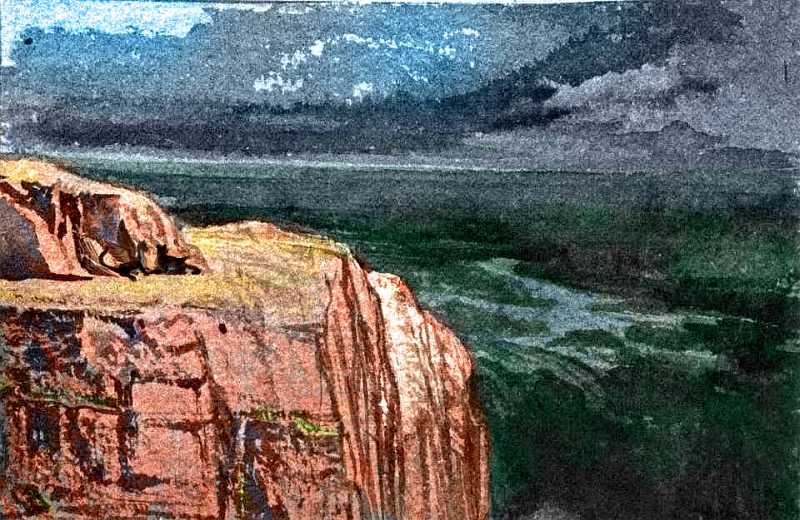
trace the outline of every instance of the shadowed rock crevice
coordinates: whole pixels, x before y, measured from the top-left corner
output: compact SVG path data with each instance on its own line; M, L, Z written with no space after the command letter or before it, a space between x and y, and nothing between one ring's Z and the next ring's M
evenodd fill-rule
M32 277L37 273L48 269L44 258L38 251L38 242L35 235L33 226L9 204L4 200L0 198L0 252L0 273L5 279L18 280Z

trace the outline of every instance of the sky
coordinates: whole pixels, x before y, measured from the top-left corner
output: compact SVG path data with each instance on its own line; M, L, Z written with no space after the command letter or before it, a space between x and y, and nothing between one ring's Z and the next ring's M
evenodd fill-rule
M289 3L231 4L196 2L147 2L96 0L0 0L0 72L3 80L0 113L5 148L70 143L82 146L137 145L160 147L171 140L179 148L209 148L195 127L204 126L203 135L216 132L226 144L222 152L270 153L283 151L282 145L266 146L254 136L268 128L275 143L300 137L310 152L361 152L364 135L399 135L378 139L366 148L391 153L409 152L431 135L442 149L475 151L486 146L532 162L535 155L553 157L554 164L586 146L605 148L622 147L599 161L624 167L625 156L645 160L658 151L642 143L645 134L708 146L798 154L800 143L800 3L781 0L665 0L618 2L544 2L417 4L407 3ZM323 134L343 132L353 140L330 145ZM86 130L101 123L104 136Z
M123 34L135 29L145 35L167 35L184 38L195 25L212 23L212 18L206 13L208 9L222 10L231 9L260 12L272 9L273 5L265 3L180 2L84 0L0 0L0 13L2 17L2 67L15 65L11 56L15 41L27 29L33 27L51 30L58 27L74 32L93 30L114 34ZM468 4L515 4L538 5L596 3L611 2L619 3L632 0L490 0L443 0L439 3ZM358 0L358 4L390 2L386 0ZM426 0L403 0L406 4L427 3ZM297 3L308 3L303 0L288 0Z
M545 54L568 36L571 29L552 17L517 19L501 14L483 13L480 8L342 4L334 5L292 4L271 5L86 1L74 0L24 0L19 4L8 1L3 13L10 12L10 22L4 24L3 64L12 65L22 58L19 68L37 75L60 69L65 61L83 84L106 91L118 88L139 94L163 89L165 79L179 86L191 76L196 88L223 98L264 100L279 105L328 95L353 102L370 94L387 94L399 89L442 94L458 88L460 84L477 84L486 76L508 71ZM20 47L21 36L35 37L35 43ZM41 39L33 35L43 31Z

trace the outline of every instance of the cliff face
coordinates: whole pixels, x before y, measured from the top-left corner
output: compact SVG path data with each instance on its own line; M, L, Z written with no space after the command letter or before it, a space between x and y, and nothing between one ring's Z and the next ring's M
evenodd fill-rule
M320 238L283 231L267 224L249 223L187 231L187 239L203 252L210 268L201 276L145 276L138 281L101 277L82 281L42 280L0 282L0 517L141 518L178 518L485 519L488 513L488 443L485 422L470 385L474 367L468 352L451 331L418 306L409 288L397 277L363 270L344 247Z

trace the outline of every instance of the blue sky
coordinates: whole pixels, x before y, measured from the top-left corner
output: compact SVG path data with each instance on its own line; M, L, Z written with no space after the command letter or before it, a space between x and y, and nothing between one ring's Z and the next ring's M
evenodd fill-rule
M582 16L538 16L495 7L487 12L476 6L371 5L357 4L253 4L118 2L71 0L17 0L10 8L4 6L3 64L18 67L22 78L54 85L52 92L89 90L115 96L156 96L167 85L174 95L190 98L202 96L283 104L331 100L350 103L403 91L429 97L467 91L490 79L541 59L572 36L586 31L593 20Z
M11 51L15 41L27 28L34 27L45 29L60 27L73 32L95 30L113 34L120 34L135 30L147 35L166 35L183 37L197 24L212 23L205 9L241 9L255 11L272 9L272 4L247 3L229 4L214 2L160 2L138 1L74 0L0 0L0 11L2 34L2 66L12 66ZM490 2L483 0L458 1L444 0L444 3L489 4L558 4L612 2L626 0L502 0ZM403 3L426 3L422 0L407 0Z
M205 13L203 4L182 2L162 3L127 1L120 2L69 0L2 0L0 11L2 26L2 65L9 66L15 64L11 58L11 50L25 30L33 27L49 30L59 27L71 32L94 30L112 34L124 34L134 30L146 35L167 35L183 37L198 23L210 23L210 17Z

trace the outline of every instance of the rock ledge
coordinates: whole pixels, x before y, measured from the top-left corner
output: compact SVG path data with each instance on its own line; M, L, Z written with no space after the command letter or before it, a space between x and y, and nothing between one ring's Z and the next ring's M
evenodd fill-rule
M49 164L24 160L0 160L0 278L11 279L41 278L56 279L79 279L100 275L111 276L165 273L171 274L200 273L205 267L205 261L199 251L186 243L173 220L145 195L134 191L84 179Z

